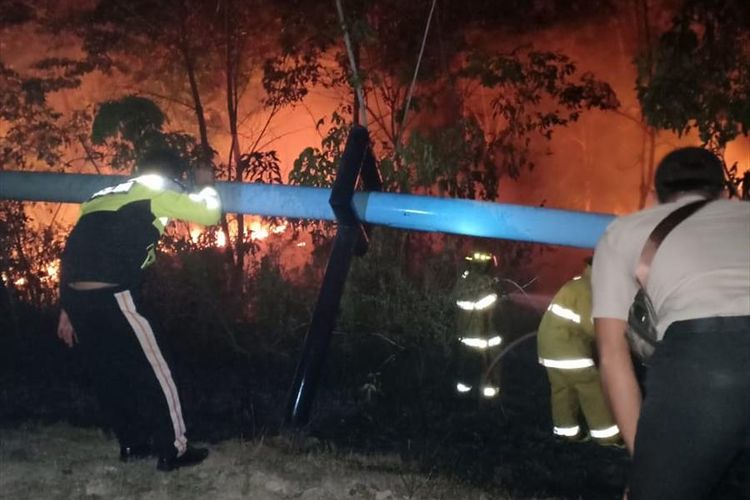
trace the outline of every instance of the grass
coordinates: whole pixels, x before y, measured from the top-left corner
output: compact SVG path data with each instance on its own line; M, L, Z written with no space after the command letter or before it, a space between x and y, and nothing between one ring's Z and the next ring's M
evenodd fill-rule
M497 500L508 498L501 493L489 491L433 474L424 474L409 467L394 455L339 454L322 451L294 451L275 441L260 440L248 441L230 440L211 445L211 456L201 465L168 473L157 472L153 459L124 463L118 461L116 441L97 429L75 427L65 424L44 425L24 424L0 429L0 498L11 500L80 499L139 499L158 500L227 499L380 500L455 499Z

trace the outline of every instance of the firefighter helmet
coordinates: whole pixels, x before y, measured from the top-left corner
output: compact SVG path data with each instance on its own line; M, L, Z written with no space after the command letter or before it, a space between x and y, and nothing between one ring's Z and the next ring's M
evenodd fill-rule
M478 270L486 271L497 264L495 256L491 252L486 249L477 247L471 251L465 256L465 260L469 263L469 269Z

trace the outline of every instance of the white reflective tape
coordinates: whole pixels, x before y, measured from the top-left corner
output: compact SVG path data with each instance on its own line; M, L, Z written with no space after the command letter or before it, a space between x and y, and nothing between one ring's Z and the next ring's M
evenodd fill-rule
M114 193L127 193L131 188L135 180L131 180L124 183L119 184L115 186L107 187L93 194L90 198L95 198L101 196Z
M133 180L138 183L147 187L153 190L159 191L163 190L166 184L166 179L156 174L147 174L138 177Z
M456 302L457 306L462 309L467 311L478 310L482 310L487 308L496 302L497 298L497 294L492 293L475 302L469 301L460 300Z
M499 336L495 336L491 338L487 341L488 348L489 347L493 347L501 344L502 340L503 339Z
M209 186L204 188L198 193L193 193L189 194L189 198L194 201L204 203L209 210L216 209L220 208L220 203L217 190Z
M554 303L547 307L549 311L558 316L563 318L574 322L580 324L581 320L580 315L576 313L572 310L564 307Z
M488 344L487 340L480 338L461 338L460 341L464 344L470 347L481 349L486 349Z
M539 363L546 367L562 369L580 369L594 366L595 364L592 358L583 358L560 360L554 360L539 357Z
M580 426L563 427L559 427L555 426L553 429L554 434L556 435L568 437L574 437L578 435L580 431Z
M470 301L460 301L460 300L456 302L456 305L460 308L464 310L470 311L474 309L474 303Z
M460 393L464 393L469 392L472 388L472 387L459 382L459 383L456 384L456 390Z
M502 341L501 336L495 336L489 339L485 339L477 337L463 337L459 339L461 343L469 347L480 349L485 349L499 345Z
M497 299L497 294L493 293L486 296L479 300L475 304L475 309L480 310L485 309L495 303Z
M486 398L493 398L497 396L499 392L499 388L494 386L485 386L482 391L482 395Z
M612 426L607 428L601 429L591 429L590 431L591 437L601 439L613 437L619 434L619 429L617 425Z

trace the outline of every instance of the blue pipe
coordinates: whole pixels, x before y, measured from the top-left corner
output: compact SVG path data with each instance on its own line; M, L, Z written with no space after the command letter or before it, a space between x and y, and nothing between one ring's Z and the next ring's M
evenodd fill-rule
M614 215L581 212L459 199L375 192L359 192L354 195L353 205L362 222L409 230L437 232L470 236L505 239L584 248L593 248ZM336 220L329 203L331 189L280 185L217 182L225 212L307 219ZM7 171L0 171L0 199L34 201L80 203L98 190L121 182L125 177L113 176Z

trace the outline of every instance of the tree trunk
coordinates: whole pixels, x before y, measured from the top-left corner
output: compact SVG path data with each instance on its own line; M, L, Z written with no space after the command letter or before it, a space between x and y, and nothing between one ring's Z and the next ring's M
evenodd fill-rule
M227 110L231 137L231 142L229 156L229 167L230 171L234 163L235 175L233 180L230 176L230 181L243 182L244 166L241 160L241 153L239 144L238 125L238 66L239 62L233 25L230 19L232 2L227 0L224 5L225 51L226 95ZM242 294L244 290L244 266L246 250L244 216L238 213L236 217L237 225L237 231L234 244L235 256L233 274L232 272L233 289Z
M181 28L179 48L185 67L189 83L196 116L198 124L200 144L199 158L199 162L202 167L212 166L212 149L208 140L207 129L204 110L198 86L195 68L195 64L188 39L187 28L185 24L185 15L183 11L181 18Z
M643 126L642 137L642 156L641 181L639 189L638 209L643 208L646 204L651 188L655 165L656 133L655 129L647 124L645 116L641 112L641 121ZM646 79L650 82L652 74L653 62L653 47L650 20L650 11L649 0L635 0L635 9L640 51L644 54L647 74Z

